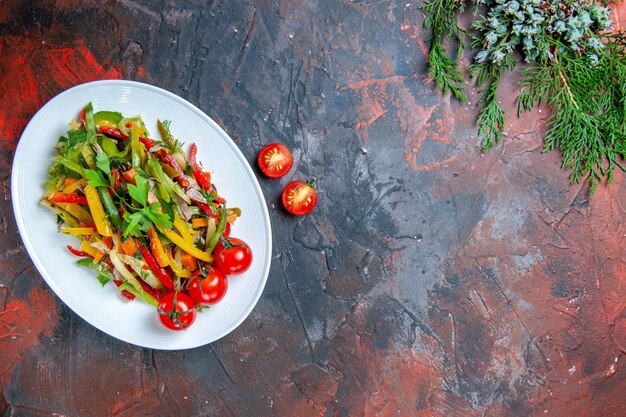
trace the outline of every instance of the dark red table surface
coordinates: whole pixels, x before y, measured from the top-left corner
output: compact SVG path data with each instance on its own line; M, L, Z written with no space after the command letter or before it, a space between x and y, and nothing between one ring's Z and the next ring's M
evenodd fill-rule
M590 198L585 186L570 186L557 154L540 152L548 109L515 118L515 75L501 89L501 100L510 113L504 142L482 156L473 123L478 89L469 83L470 101L462 104L436 92L427 74L424 16L413 1L225 1L26 1L0 1L0 234L0 412L7 416L626 416L626 267L624 253L626 195L623 174ZM83 82L111 78L132 79L154 84L188 99L224 126L252 165L262 144L280 140L294 150L296 168L283 180L260 179L272 220L274 253L266 289L251 316L230 335L208 346L177 352L149 350L122 343L92 327L65 306L46 285L28 257L16 229L10 197L11 162L21 131L36 111L54 95ZM279 192L290 179L317 177L320 195L316 211L304 218L289 217L280 207Z

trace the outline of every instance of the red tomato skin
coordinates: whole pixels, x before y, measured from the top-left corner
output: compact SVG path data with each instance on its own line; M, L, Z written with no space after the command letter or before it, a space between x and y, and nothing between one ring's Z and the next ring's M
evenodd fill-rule
M195 320L197 315L197 309L196 304L190 296L184 293L172 291L161 298L158 307L159 318L162 324L168 328L174 330L182 330L191 326ZM176 310L179 314L185 311L191 310L189 313L181 314L177 317L181 324L176 323L169 314L174 311L174 296L176 296Z
M252 262L253 256L251 249L243 240L232 237L226 240L232 247L226 247L221 239L216 246L214 252L214 259L215 266L227 275L236 275L241 274L248 270Z
M287 174L291 169L293 165L293 158L288 148L284 145L280 143L272 143L265 146L259 153L257 160L260 169L268 178L280 178ZM282 158L279 166L277 165L274 170L270 164L273 155L277 158Z
M223 299L228 289L228 282L225 274L217 268L209 267L207 267L207 275L205 278L199 277L193 278L189 283L187 289L190 296L197 304L208 306L215 304Z
M311 212L316 205L317 201L317 193L314 188L304 181L300 180L295 180L286 185L282 193L282 203L286 210L292 214L298 216L302 216ZM305 193L305 197L310 197L310 201L305 205L300 201L290 200L290 195L292 192L297 194L299 187L306 187Z

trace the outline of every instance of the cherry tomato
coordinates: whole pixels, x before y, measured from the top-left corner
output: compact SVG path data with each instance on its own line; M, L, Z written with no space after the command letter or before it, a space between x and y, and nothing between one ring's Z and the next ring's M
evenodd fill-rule
M228 282L225 274L217 268L214 268L210 266L205 266L200 277L193 278L189 283L187 288L190 296L197 304L206 305L212 305L220 301L225 296L228 286Z
M248 270L252 262L252 251L247 243L240 239L231 237L227 239L220 238L214 250L215 264L218 268L226 274L229 275L241 274Z
M284 189L282 195L282 202L284 207L291 213L297 216L301 216L310 213L315 206L317 201L317 194L314 188L313 182L305 182L301 180L297 180L289 183Z
M263 173L270 178L280 178L289 172L293 164L293 158L288 148L282 144L278 143L273 143L264 147L260 152L257 159L258 164Z
M161 298L157 310L161 322L167 327L174 330L179 330L188 328L195 321L197 313L196 303L194 301L191 297L184 293L172 291Z

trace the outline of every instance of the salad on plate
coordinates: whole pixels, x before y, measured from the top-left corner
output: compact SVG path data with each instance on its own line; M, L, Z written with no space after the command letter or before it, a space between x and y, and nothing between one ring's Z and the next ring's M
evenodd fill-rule
M129 301L137 298L154 307L161 322L170 329L181 330L193 324L199 311L221 301L228 290L228 276L244 273L252 264L252 251L247 243L230 235L231 226L241 214L240 208L227 206L226 199L218 192L209 172L197 161L197 147L194 142L186 153L182 144L171 134L169 121L157 121L160 139L151 136L140 116L128 117L114 111L94 111L90 102L75 120L70 121L70 130L57 141L42 203L56 215L60 232L77 237L77 243L66 247L76 257L79 265L93 270L102 285L116 285L121 297Z

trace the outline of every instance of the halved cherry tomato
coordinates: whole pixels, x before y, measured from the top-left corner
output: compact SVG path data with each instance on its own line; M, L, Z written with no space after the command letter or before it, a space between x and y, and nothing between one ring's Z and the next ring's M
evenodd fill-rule
M252 251L247 243L240 239L231 237L226 239L220 238L214 250L215 264L221 271L228 275L237 274L241 274L248 270L252 262Z
M225 296L228 286L228 282L225 274L217 268L209 266L204 266L202 270L201 276L193 278L188 285L188 292L191 297L197 304L206 305L212 305L220 301Z
M310 213L315 206L317 201L317 193L314 187L313 181L307 182L301 180L297 180L289 183L284 189L282 195L282 202L285 208L291 213L297 216L301 216Z
M263 173L270 178L278 178L283 176L289 172L293 164L293 158L288 148L280 143L273 143L264 147L260 152L257 159L258 164Z
M184 293L173 291L167 294L160 299L157 310L161 322L167 327L174 330L180 330L185 329L192 325L196 318L197 312L196 304L191 297Z

